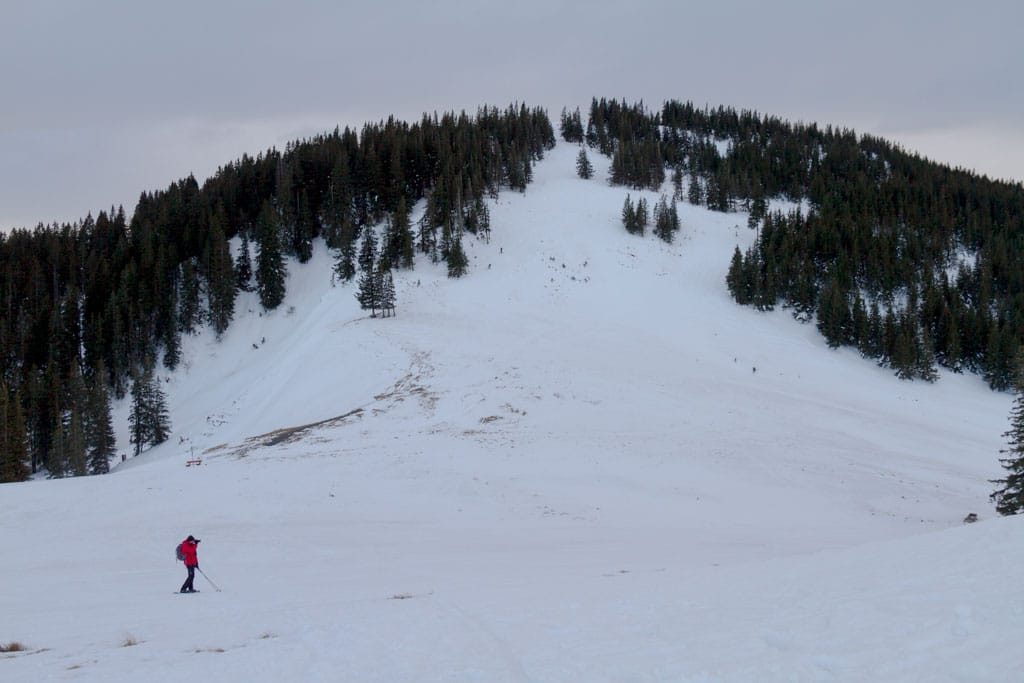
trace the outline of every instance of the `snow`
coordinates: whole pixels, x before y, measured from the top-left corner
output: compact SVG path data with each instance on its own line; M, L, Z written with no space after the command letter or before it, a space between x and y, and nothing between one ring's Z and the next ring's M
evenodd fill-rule
M491 242L467 241L472 273L456 282L422 258L415 271L398 273L398 317L372 320L357 308L352 285L330 286L330 256L321 244L308 265L290 264L288 299L279 310L263 314L253 294L241 297L233 325L218 343L209 332L184 340L184 367L165 378L173 431L171 441L117 466L110 476L6 485L0 488L5 553L1 566L0 643L21 642L28 649L0 655L0 679L12 681L344 680L359 681L1010 681L1020 679L1024 611L1022 518L997 519L989 501L1011 397L990 392L978 377L944 374L936 385L903 382L849 350L830 351L815 330L782 311L762 313L733 304L723 284L732 249L750 244L745 214L715 214L681 202L682 233L674 244L628 235L618 221L626 190L607 186L607 159L595 158L595 180L574 177L575 145L559 145L537 168L526 194L504 193L491 206ZM190 532L200 538L200 565L222 592L197 575L198 596L174 596L185 575L172 550ZM128 451L125 404L117 412L121 450ZM982 522L961 524L970 511Z

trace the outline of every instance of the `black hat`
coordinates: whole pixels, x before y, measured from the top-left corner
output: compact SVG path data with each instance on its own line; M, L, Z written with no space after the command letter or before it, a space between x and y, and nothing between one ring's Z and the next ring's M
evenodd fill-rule
M194 537L191 535L190 534L186 540L191 541L195 541Z

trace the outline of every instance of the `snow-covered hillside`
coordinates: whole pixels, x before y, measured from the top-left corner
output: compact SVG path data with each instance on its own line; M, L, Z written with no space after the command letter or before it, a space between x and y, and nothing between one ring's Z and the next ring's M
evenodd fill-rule
M733 248L751 241L745 214L722 215L680 204L683 233L674 245L628 235L618 220L626 190L607 186L601 159L595 181L575 178L575 147L561 143L539 166L526 194L503 193L493 205L490 243L467 243L472 273L457 281L429 262L398 274L398 318L371 319L358 309L351 285L331 287L330 256L322 245L307 266L291 265L288 299L278 311L262 314L254 295L242 295L233 324L219 343L210 334L185 340L183 368L165 380L174 434L168 443L119 465L110 476L0 486L4 554L0 567L0 645L18 641L27 649L0 655L0 680L214 681L1014 681L1024 668L1019 642L1024 634L1024 519L995 519L988 500L1010 402L975 377L944 374L936 385L903 382L848 350L830 351L815 330L782 311L761 313L731 303L723 279ZM171 551L190 532L200 538L200 566L222 591L198 575L199 596L174 595L185 574ZM119 407L120 445L127 452L126 406ZM982 523L960 524L973 511Z

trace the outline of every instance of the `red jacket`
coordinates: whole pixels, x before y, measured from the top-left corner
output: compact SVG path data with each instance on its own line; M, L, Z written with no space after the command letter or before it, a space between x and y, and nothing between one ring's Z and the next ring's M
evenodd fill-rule
M198 566L197 553L197 542L186 540L181 543L182 552L184 556L184 563L186 567L191 566Z

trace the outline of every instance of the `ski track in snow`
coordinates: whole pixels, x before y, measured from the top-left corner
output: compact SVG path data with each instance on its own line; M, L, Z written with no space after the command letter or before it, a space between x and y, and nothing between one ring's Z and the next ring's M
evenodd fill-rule
M330 286L330 256L321 244L305 267L291 262L287 301L276 311L262 313L254 294L241 294L232 326L218 343L208 332L183 340L183 367L164 376L173 429L171 441L117 466L110 476L0 486L5 554L0 569L0 643L21 642L27 651L0 653L0 681L280 681L1017 681L1023 669L1024 592L1016 572L1024 563L1021 519L995 519L988 500L1011 398L988 391L979 378L945 373L936 385L902 382L847 349L829 351L812 325L799 324L784 310L764 314L731 303L723 281L733 247L751 243L745 214L718 214L680 203L681 233L673 244L627 235L618 220L627 190L606 185L608 161L593 154L595 180L574 177L575 146L560 144L535 170L535 182L522 194L505 191L493 202L490 243L466 237L471 274L455 282L419 255L417 270L397 273L398 317L372 320L355 304L353 285ZM170 551L189 532L201 538L200 565L220 587L185 600L171 595L185 574ZM115 408L121 447L127 451L126 404ZM982 523L961 525L968 511L980 514Z

